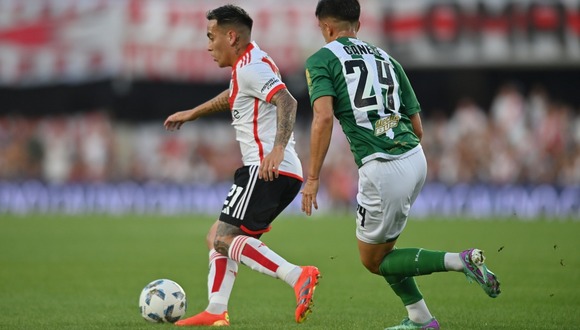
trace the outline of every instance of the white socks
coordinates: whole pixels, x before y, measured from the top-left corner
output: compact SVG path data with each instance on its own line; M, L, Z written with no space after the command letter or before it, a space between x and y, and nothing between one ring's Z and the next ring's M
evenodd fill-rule
M220 314L227 311L228 302L236 277L238 269L238 264L229 258L220 254L213 248L209 253L208 295L209 304L205 311L214 314Z
M293 287L302 271L300 267L290 263L270 249L262 242L255 238L247 236L238 236L233 239L228 252L231 259L240 262L254 270L272 277L281 279Z
M463 264L461 260L460 255L459 253L446 253L444 256L444 262L445 268L449 271L463 271Z
M425 323L431 320L433 317L430 312L426 305L425 301L422 299L416 303L409 305L405 306L407 310L409 318L414 322L419 323ZM445 268L449 271L463 271L463 264L460 257L460 253L446 253L444 256L444 262Z
M424 299L421 300L413 304L405 306L407 310L409 319L414 322L419 323L425 323L431 320L433 317L430 312L425 303Z
M275 278L280 278L288 284L293 287L297 281L302 271L301 267L295 265L288 262L273 251L268 248L264 243L257 239L247 236L240 235L234 238L230 246L228 253L230 257L223 256L213 248L209 253L208 295L209 303L206 311L213 314L220 314L227 311L228 303L231 294L238 270L238 262L246 265L252 269Z

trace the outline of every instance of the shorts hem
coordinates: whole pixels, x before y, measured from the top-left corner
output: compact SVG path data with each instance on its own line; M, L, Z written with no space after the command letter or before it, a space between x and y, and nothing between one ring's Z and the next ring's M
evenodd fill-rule
M365 237L363 237L357 233L356 235L357 239L365 243L370 244L380 244L389 243L395 241L399 238L400 234L392 238L389 238L380 242L375 240L369 239Z

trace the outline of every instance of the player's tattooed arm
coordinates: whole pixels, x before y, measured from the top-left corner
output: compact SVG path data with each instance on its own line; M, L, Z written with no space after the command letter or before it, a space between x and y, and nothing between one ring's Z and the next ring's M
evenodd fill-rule
M271 103L277 106L277 132L274 143L274 146L280 146L285 148L292 134L296 118L297 102L287 89L281 89L271 98Z
M174 130L179 129L186 122L195 120L200 117L217 112L230 110L229 99L229 89L222 92L213 98L198 106L192 109L177 112L171 115L165 120L164 125L167 130Z
M284 152L287 144L292 134L296 116L297 102L287 89L282 89L275 93L270 102L277 107L277 129L273 147L270 153L264 157L260 165L259 172L259 178L269 182L279 177L279 167L284 158Z
M191 110L192 112L193 120L206 115L218 112L226 111L230 111L229 96L229 89L227 89L222 92L213 98L202 104L196 107Z
M214 241L214 249L219 253L225 256L229 256L228 253L231 242L235 236L242 235L246 235L243 231L237 227L220 221L218 224Z
M208 112L212 112L226 111L230 110L229 97L229 89L224 91L214 98L209 101L210 103Z

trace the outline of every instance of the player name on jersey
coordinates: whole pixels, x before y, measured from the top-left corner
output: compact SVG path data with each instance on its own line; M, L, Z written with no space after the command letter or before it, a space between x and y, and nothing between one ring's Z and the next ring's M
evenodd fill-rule
M343 48L345 52L349 55L363 55L368 54L378 56L380 56L380 54L375 47L371 47L370 45L358 44L354 44L356 45L345 45Z

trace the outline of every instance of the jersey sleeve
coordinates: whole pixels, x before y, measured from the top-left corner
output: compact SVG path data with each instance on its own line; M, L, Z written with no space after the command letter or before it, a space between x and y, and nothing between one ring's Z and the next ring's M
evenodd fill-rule
M238 73L238 80L240 91L269 103L276 92L286 87L286 85L282 82L280 78L266 62L259 62L257 63L253 63L242 67Z
M397 61L392 58L390 58L395 67L395 70L400 87L401 99L402 107L404 108L404 112L409 116L421 111L420 105L418 101L414 91L408 78L401 65Z
M331 52L323 48L306 60L306 77L311 106L317 98L324 96L331 96L336 97L337 95L335 90L330 72L329 64L330 60L324 53L326 51Z

